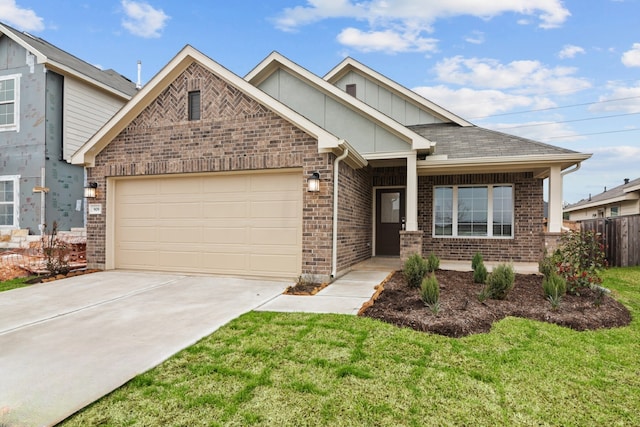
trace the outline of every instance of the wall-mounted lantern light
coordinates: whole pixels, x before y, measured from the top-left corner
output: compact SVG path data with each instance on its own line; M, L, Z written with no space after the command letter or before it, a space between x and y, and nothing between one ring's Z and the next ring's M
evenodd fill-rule
M318 172L314 172L308 179L307 181L308 185L308 191L311 192L319 192L320 188L320 176Z
M96 196L96 190L98 186L97 182L90 182L84 189L84 197L87 198L95 198Z

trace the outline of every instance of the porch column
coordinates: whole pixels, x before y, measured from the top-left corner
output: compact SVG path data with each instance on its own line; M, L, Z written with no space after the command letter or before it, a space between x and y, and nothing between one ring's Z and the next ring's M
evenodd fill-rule
M418 187L417 164L417 153L415 152L407 156L407 168L406 175L407 173L406 192L406 226L405 230L410 231L417 231L418 229L417 213L418 199Z
M549 198L548 209L548 214L547 231L550 233L559 233L563 224L562 209L562 202L563 198L562 194L563 190L563 181L560 166L552 166L550 169L548 187Z

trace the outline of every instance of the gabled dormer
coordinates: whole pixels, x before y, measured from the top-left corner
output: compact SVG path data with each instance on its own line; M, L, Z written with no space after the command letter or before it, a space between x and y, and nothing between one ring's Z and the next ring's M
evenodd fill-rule
M325 75L324 80L361 101L387 115L405 126L432 124L452 123L462 126L473 126L469 122L432 102L352 58L347 58Z

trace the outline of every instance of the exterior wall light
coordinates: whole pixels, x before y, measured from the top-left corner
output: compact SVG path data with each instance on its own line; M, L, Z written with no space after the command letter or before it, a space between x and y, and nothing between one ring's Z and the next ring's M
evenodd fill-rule
M320 176L318 172L314 172L308 179L307 181L308 185L308 191L311 192L319 192L320 188Z
M96 196L96 190L98 186L97 182L91 182L85 187L84 188L84 197L87 198L95 198Z

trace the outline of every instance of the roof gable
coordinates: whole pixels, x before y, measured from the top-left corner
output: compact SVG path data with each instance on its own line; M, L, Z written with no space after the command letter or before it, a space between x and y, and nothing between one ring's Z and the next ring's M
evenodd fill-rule
M305 69L277 52L273 52L245 76L245 80L258 88L280 71L284 71L314 90L322 94L332 105L327 114L338 114L338 110L343 109L353 112L363 119L374 124L384 132L399 138L408 144L405 151L412 150L432 151L435 144L427 139L416 133L379 111L345 92ZM399 151L391 149L386 151Z
M471 123L421 96L414 92L350 57L344 60L325 75L324 80L334 85L338 84L344 77L353 72L361 76L367 81L372 83L385 89L391 93L428 114L433 116L439 119L443 122L451 122L461 126L472 126Z
M72 156L72 163L93 166L97 155L174 81L179 76L195 61L207 70L248 96L260 103L318 140L319 150L324 152L337 150L341 152L348 144L277 101L192 47L187 45L159 72L117 113L85 144ZM349 161L356 165L362 166L366 164L365 160L351 149Z
M127 100L136 93L135 84L113 70L102 70L70 54L42 39L31 35L25 32L21 32L6 25L0 23L0 34L9 38L34 55L37 63L44 64L48 68L61 74L66 75L85 82L121 98Z

